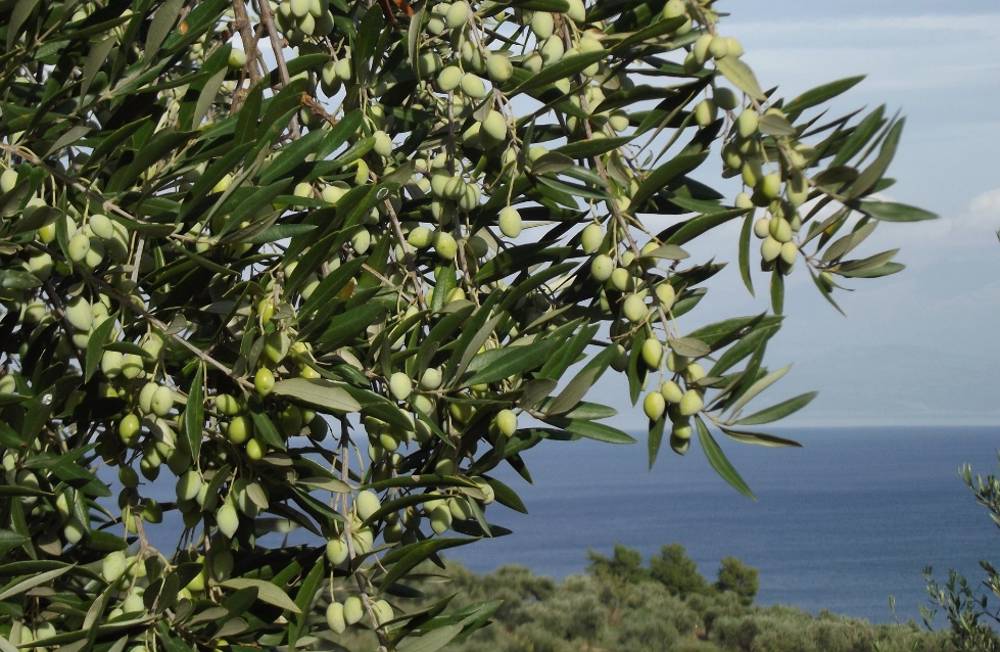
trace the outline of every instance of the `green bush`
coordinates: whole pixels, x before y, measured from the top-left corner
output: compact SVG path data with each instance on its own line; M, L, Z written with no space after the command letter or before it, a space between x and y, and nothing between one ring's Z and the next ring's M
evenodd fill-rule
M685 549L680 544L673 544L662 547L658 554L651 558L649 564L649 576L663 585L673 594L686 595L705 592L708 588L708 584L697 568L697 564L687 556Z
M721 591L730 591L738 595L745 604L751 604L756 596L759 587L758 570L744 564L739 560L733 557L725 557L721 561L715 588Z

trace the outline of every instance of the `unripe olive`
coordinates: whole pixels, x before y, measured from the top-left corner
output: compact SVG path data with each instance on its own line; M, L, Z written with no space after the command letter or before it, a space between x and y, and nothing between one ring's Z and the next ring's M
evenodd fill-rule
M686 15L686 7L683 0L669 0L665 4L662 10L662 16L667 19L677 18Z
M288 352L291 345L291 341L289 335L283 331L275 331L267 336L264 343L263 352L266 358L270 360L273 364L278 364L284 359Z
M590 254L597 252L603 242L604 234L601 226L595 223L591 223L584 228L581 234L581 247L585 253Z
M451 65L446 67L438 74L437 81L438 88L442 91L446 92L450 92L458 88L462 82L463 76L462 70L457 66Z
M386 132L379 130L373 134L374 138L374 143L373 150L379 155L385 158L389 157L391 155L393 148L393 144L390 136Z
M381 503L377 495L372 490L365 490L360 492L355 500L355 506L359 517L364 521L366 521L381 508Z
M226 416L234 416L238 414L240 410L237 400L230 394L223 393L217 395L214 399L214 403L217 410L222 414Z
M487 96L487 91L484 83L482 79L473 73L466 72L462 76L460 83L461 88L463 93L469 97L475 99L481 99Z
M233 48L230 51L227 61L227 63L230 68L237 69L242 68L247 62L247 58L246 53L242 50Z
M428 415L432 413L434 409L434 403L427 397L423 395L416 395L410 400L411 405L415 411L421 414Z
M683 391L675 381L671 380L661 384L660 389L660 393L668 403L675 404L680 402L683 397Z
M11 168L6 168L0 175L0 191L7 193L11 192L17 184L18 176L17 172Z
M88 300L82 296L76 296L67 303L65 310L65 315L67 319L73 327L81 331L89 331L93 323L93 315L91 306Z
M612 286L617 290L621 292L631 288L633 286L631 274L624 267L616 267L612 273L610 280Z
M452 515L449 509L446 505L440 505L431 510L430 517L430 522L432 530L438 534L442 534L450 528L452 523Z
M540 51L544 64L552 64L559 61L565 55L565 48L562 39L558 36L553 35L546 39L542 45Z
M759 125L759 115L753 108L748 108L741 112L736 121L736 125L739 135L744 138L748 138L757 132Z
M752 209L754 206L752 199L748 194L744 192L740 192L736 197L734 202L735 208L746 209Z
M409 377L404 372L395 372L390 376L388 384L390 392L397 400L404 401L408 398L412 390L412 383Z
M26 266L29 272L33 273L36 277L43 281L47 280L51 275L53 267L53 260L50 254L46 253L40 253L29 257Z
M113 238L115 233L112 220L103 214L94 214L89 217L88 224L93 235L103 239L109 239Z
M161 417L167 416L173 407L175 396L174 392L170 387L160 385L154 392L151 401L151 409L154 414Z
M122 356L121 363L121 374L128 379L134 379L139 377L143 374L144 368L144 361L141 355L133 353L127 353ZM151 398L151 403L152 405L152 396Z
M769 235L763 241L761 245L761 257L766 262L771 262L778 258L781 252L782 243Z
M342 634L346 629L347 625L344 613L344 605L338 602L331 602L327 608L326 613L326 622L331 631L337 634Z
M487 57L485 63L487 73L490 79L497 83L502 83L510 79L513 73L513 66L507 53L503 52L491 52Z
M349 552L348 547L343 538L336 538L328 541L326 545L326 556L330 563L337 565L341 564L347 559Z
M363 616L363 605L361 600L355 596L349 596L344 603L344 619L348 626L355 624L361 620Z
M106 556L102 561L101 570L101 575L109 584L113 584L124 575L127 566L125 553L121 551L113 551Z
M408 235L408 242L410 244L418 249L423 249L427 247L432 243L433 237L433 233L428 227L418 226L411 230Z
M507 136L507 123L503 116L500 112L491 109L484 118L480 124L480 132L484 134L494 142L501 142L505 140Z
M229 423L227 427L227 436L230 441L235 444L243 444L248 438L252 431L252 424L247 417L241 415L233 418Z
M84 262L92 244L90 238L82 232L78 232L71 237L68 244L67 250L70 260L76 263Z
M569 6L566 15L576 23L581 24L585 22L586 18L586 9L583 0L569 0L568 4Z
M185 588L192 593L199 593L205 590L206 582L206 574L204 568L201 568L198 572L188 583Z
M695 42L692 48L692 52L694 59L698 64L702 64L708 59L710 46L714 38L711 34L702 34Z
M792 231L791 224L785 219L781 217L773 217L769 219L768 232L776 241L783 243L790 241L792 237Z
M789 241L782 244L780 252L780 257L783 262L788 265L792 265L795 261L797 257L798 251L797 245L793 242Z
M121 419L118 425L118 432L122 442L128 445L134 443L141 427L139 419L136 415L130 413Z
M794 207L798 207L807 201L810 190L809 185L803 174L795 173L787 180L785 188L789 203Z
M419 384L421 389L428 390L434 390L441 386L442 379L442 375L440 370L436 368L427 368L422 375Z
M264 447L257 438L251 438L246 444L246 452L249 459L253 461L258 461L263 458L265 452Z
M111 378L117 377L121 373L123 357L123 354L117 351L107 350L102 354L101 363L101 368L102 372L106 377Z
M689 422L685 421L678 421L673 424L671 432L672 438L685 441L690 440L692 433L692 428Z
M642 358L647 367L651 369L657 369L662 359L663 347L659 340L654 338L648 338L643 343L641 351Z
M273 372L266 367L260 367L256 372L254 378L254 387L261 396L267 396L273 389L275 382L275 378Z
M770 233L772 218L764 217L760 217L754 224L754 233L757 238L763 239L767 237Z
M683 395L678 405L678 412L683 416L688 416L698 413L704 406L704 402L699 392L689 388Z
M530 22L530 28L538 40L546 39L553 35L554 27L554 21L552 13L537 11L533 13Z
M495 416L495 423L499 432L505 436L509 437L513 436L517 429L518 421L517 415L511 409L503 409Z
M665 311L669 311L672 307L676 299L676 291L673 286L673 285L665 281L657 285L654 292L660 304Z
M177 479L176 493L179 500L188 501L193 500L197 497L202 485L201 475L196 470L189 470Z
M65 525L63 529L63 536L69 544L74 545L82 540L85 533L83 525L78 521L74 519Z
M599 254L592 259L591 268L591 274L593 278L600 282L607 281L611 276L615 268L612 259L608 256L603 254Z
M215 516L217 525L221 533L227 538L231 538L236 532L239 526L239 516L235 508L230 503L226 502L218 510Z
M336 205L339 200L346 194L348 189L339 185L331 184L323 188L321 192L321 197L325 202Z
M660 392L655 391L647 394L643 402L643 410L647 417L652 421L658 420L664 413L666 405L665 400Z
M465 26L471 18L471 9L468 3L464 0L457 0L450 5L445 15L445 23L449 29L456 29Z
M158 333L150 331L144 336L140 343L141 348L152 358L158 358L162 349L164 344L163 339Z
M522 232L522 219L520 213L514 207L508 206L500 210L498 224L501 231L506 237L515 238Z
M372 610L377 626L381 626L392 620L394 617L394 613L392 608L386 600L377 600L372 606Z
M724 58L730 54L728 45L728 40L724 37L717 36L711 39L709 46L709 54L715 59L720 59Z
M694 112L695 122L702 127L706 127L716 120L716 105L710 99L704 99L696 105Z
M152 411L152 398L159 385L154 382L147 382L140 390L138 398L138 404L141 412L145 414L150 414Z
M642 297L637 294L630 294L625 300L623 304L623 315L633 323L639 323L644 321L648 316L648 309Z
M758 189L762 196L768 201L776 199L781 196L781 185L782 181L779 173L776 172L765 175L761 180Z
M372 243L372 237L370 232L366 229L361 229L351 237L351 246L357 254L362 255L368 251Z
M690 363L684 373L686 380L690 383L694 383L700 380L706 376L706 373L703 367L697 363Z
M450 233L441 231L437 233L435 237L435 251L437 255L446 260L453 260L457 254L457 243L454 238Z

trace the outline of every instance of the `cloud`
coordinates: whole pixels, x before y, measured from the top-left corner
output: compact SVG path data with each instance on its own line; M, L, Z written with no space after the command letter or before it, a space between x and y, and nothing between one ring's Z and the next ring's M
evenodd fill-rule
M932 32L936 34L951 31L972 32L993 38L1000 27L1000 13L980 13L976 14L928 14L909 16L892 15L882 16L860 16L852 18L832 17L787 20L747 21L734 20L728 24L730 29L746 33L752 33L758 37L780 34L807 35L812 39L818 32L836 32L842 34L848 31L864 31L877 32L882 39L903 32Z

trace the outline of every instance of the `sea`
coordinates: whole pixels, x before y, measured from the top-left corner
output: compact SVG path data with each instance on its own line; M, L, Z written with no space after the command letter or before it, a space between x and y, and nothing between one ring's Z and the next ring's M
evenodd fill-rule
M652 471L648 469L643 433L639 445L619 446L586 440L544 442L524 455L535 483L529 484L512 471L497 474L520 494L530 514L491 509L491 519L514 533L453 551L451 555L475 571L488 572L506 564L519 564L557 579L585 571L589 550L610 556L616 542L639 550L646 559L666 544L681 543L707 579L714 580L721 558L732 555L759 570L758 604L789 604L814 613L827 610L880 623L920 621L920 605L929 605L923 571L930 565L939 581L953 568L978 582L983 576L978 560L1000 561L999 532L958 475L961 464L971 464L975 473L996 472L1000 427L939 427L776 428L770 432L799 440L803 448L762 448L719 439L726 453L756 495L756 501L740 495L714 473L694 441L686 456L676 456L665 445Z
M530 513L523 515L496 504L487 511L490 522L509 528L513 533L449 551L449 556L477 572L489 572L508 564L522 565L539 574L559 579L585 572L590 551L610 556L616 543L640 550L646 560L664 545L680 542L708 580L714 581L721 558L732 556L759 570L758 605L787 604L815 613L826 610L879 623L921 621L920 606L929 606L923 570L930 565L939 581L953 568L977 583L983 576L978 560L1000 561L998 529L961 480L958 469L966 462L982 475L997 471L1000 427L936 427L867 427L771 429L771 433L798 440L802 448L762 448L719 438L720 445L755 494L756 500L741 495L713 472L695 441L685 456L676 456L665 444L653 469L648 468L644 433L633 433L639 441L636 445L615 445L589 440L545 441L523 454L534 482L530 484L505 465L495 475L518 492ZM151 534L154 545L173 545L182 526L173 512ZM162 500L173 500L173 483L160 478L151 494ZM286 541L303 544L312 536L297 530Z

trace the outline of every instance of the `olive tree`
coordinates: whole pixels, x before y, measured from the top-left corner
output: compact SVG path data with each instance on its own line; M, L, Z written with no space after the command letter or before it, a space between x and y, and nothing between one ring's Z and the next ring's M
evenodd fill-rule
M496 477L501 464L530 479L525 451L545 440L634 441L607 421L616 410L586 397L601 375L618 372L647 416L650 465L665 441L678 454L699 446L720 475L746 495L751 491L724 455L719 438L769 446L795 443L754 430L806 405L811 392L747 414L747 405L787 371L764 366L764 348L780 326L786 275L807 273L830 301L844 280L896 273L895 250L850 257L880 222L930 218L920 209L879 199L904 124L882 108L833 117L826 103L861 80L833 81L788 101L758 81L710 0L514 0L471 3L350 0L5 0L0 3L0 349L0 443L5 481L0 492L0 645L67 650L270 648L337 649L344 630L369 632L372 648L432 651L486 624L496 604L438 604L409 614L398 608L416 566L450 548L506 532L488 521L494 509L525 510L516 492ZM743 225L731 249L749 291L758 265L769 278L770 309L707 325L696 312L722 262L692 260L684 245L729 222Z

